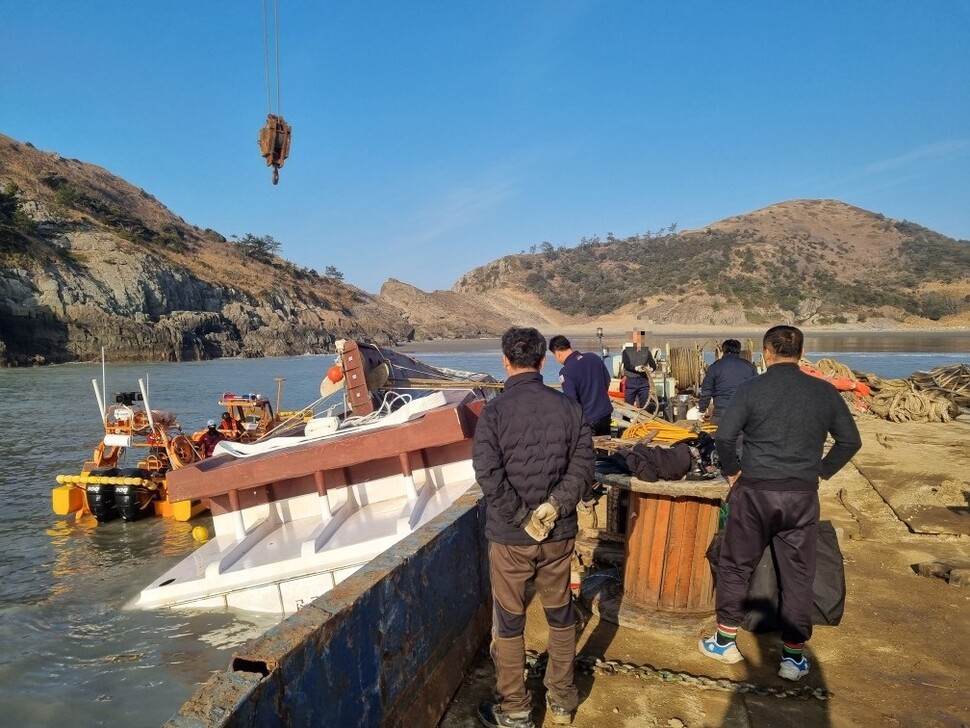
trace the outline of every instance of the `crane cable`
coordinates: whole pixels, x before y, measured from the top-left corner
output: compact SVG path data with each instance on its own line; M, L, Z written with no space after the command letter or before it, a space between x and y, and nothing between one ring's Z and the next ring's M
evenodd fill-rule
M269 26L267 15L267 0L263 0L264 53L265 60L267 115L272 114L271 101L271 72ZM279 54L279 23L278 0L274 0L274 44L276 57L275 62L276 69L277 113L281 116L281 78Z
M274 34L277 102L276 115L272 110L270 46L270 38L267 5L267 0L263 0L264 52L266 81L267 115L266 125L260 130L258 142L267 166L273 166L273 185L278 184L279 172L289 154L291 131L290 125L284 120L281 110L281 74L279 52L279 0L274 0Z

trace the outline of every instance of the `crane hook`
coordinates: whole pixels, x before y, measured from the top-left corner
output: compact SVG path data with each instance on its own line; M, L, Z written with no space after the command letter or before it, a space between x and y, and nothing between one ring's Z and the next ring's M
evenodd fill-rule
M268 114L266 125L260 130L258 142L267 166L273 166L273 185L278 184L279 172L289 154L291 135L291 127L281 116Z

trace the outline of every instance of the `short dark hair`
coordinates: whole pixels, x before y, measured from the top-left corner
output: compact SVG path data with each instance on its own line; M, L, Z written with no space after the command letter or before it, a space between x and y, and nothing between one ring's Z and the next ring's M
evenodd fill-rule
M565 336L561 335L556 335L551 338L549 342L549 350L553 352L565 351L571 349L571 344Z
M800 358L803 351L804 336L801 330L793 326L785 325L780 325L771 328L764 335L763 344L766 349L770 349L775 355L784 358Z
M723 341L721 348L724 354L739 354L741 350L741 342L735 339L728 339Z
M502 337L502 351L514 368L538 370L546 351L546 340L537 329L513 327L507 330Z

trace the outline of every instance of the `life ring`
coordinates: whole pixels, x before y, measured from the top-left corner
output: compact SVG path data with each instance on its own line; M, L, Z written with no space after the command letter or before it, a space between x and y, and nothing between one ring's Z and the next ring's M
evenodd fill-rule
M192 463L199 459L199 456L189 439L184 435L180 434L170 440L167 449L172 463L176 468L183 467Z

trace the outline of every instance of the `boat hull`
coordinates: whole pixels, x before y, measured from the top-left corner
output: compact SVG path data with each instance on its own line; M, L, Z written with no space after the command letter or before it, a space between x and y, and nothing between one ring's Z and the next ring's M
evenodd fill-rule
M143 609L162 608L230 609L289 615L341 582L370 561L439 514L476 483L470 458L412 472L413 484L400 474L329 491L324 506L316 494L307 494L244 508L242 513L246 526L244 537L237 539L234 513L223 513L214 517L215 538L147 586L132 606Z

